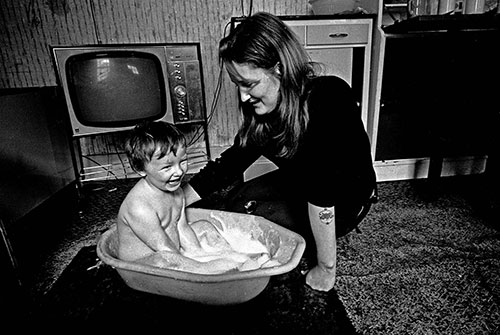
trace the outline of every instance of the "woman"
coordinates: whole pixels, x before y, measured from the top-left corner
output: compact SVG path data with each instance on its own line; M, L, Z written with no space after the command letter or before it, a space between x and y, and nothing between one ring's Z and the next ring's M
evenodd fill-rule
M313 289L327 291L333 288L335 281L336 259L336 238L354 228L356 217L373 193L375 186L375 175L372 164L369 141L361 120L359 108L347 83L336 76L316 77L314 65L292 31L279 18L267 13L257 13L242 22L226 37L220 41L219 56L231 79L238 87L243 121L233 145L191 179L184 189L187 203L190 204L240 179L245 170L262 155L274 162L279 169L249 182L239 189L230 208L240 212L237 206L260 197L281 196L287 206L284 210L287 219L304 224L303 217L308 221L316 247L316 256L318 264L307 273L306 282Z

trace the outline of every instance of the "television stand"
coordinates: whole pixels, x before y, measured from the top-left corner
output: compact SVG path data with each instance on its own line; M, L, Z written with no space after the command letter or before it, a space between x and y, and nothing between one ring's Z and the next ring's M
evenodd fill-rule
M72 138L73 147L75 172L78 178L78 185L80 186L84 183L92 181L101 181L119 179L138 178L139 176L131 167L126 156L124 145L128 130L113 132L76 137ZM197 171L207 163L211 158L210 145L208 135L206 122L196 122L176 125L186 136L188 143L188 157L189 171Z

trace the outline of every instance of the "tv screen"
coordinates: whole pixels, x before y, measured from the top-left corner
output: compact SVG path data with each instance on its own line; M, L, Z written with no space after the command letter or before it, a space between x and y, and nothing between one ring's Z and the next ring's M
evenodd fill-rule
M109 126L113 127L128 126L133 126L139 121L147 119L160 119L166 110L165 103L166 92L161 64L156 56L148 53L129 51L94 52L75 55L68 58L65 69L68 80L68 89L76 118L85 126Z

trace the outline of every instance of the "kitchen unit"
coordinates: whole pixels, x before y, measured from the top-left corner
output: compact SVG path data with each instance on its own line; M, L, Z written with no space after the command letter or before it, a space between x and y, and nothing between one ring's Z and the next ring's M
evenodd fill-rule
M354 91L358 103L361 109L361 116L367 130L370 128L367 123L368 117L368 101L370 70L373 15L353 15L351 16L334 16L330 18L323 16L312 19L306 16L298 17L281 17L284 21L297 35L305 47L312 60L323 65L323 75L337 75L350 84Z
M498 102L495 96L500 88L498 80L500 70L496 63L500 55L496 45L499 40L499 15L494 12L466 15L458 13L446 15L422 15L391 22L387 14L392 8L380 0L376 25L374 29L369 112L369 123L373 126L371 135L372 151L378 181L409 179L480 173L485 170L488 155L493 153L495 138L495 129L498 125Z

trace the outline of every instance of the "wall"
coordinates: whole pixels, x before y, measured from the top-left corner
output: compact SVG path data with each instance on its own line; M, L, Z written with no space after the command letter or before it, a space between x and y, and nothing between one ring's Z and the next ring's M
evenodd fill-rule
M67 0L1 0L0 8L0 88L11 88L56 86L56 77L49 49L51 45L70 45L91 44L200 42L201 46L206 95L206 107L210 108L219 73L217 57L217 47L219 39L223 36L224 28L232 16L239 16L248 14L251 1L246 0ZM226 79L220 96L217 110L209 126L209 136L212 145L224 146L231 143L239 122L234 86ZM260 0L252 2L252 13L259 11L267 11L279 15L292 15L307 14L308 0Z

